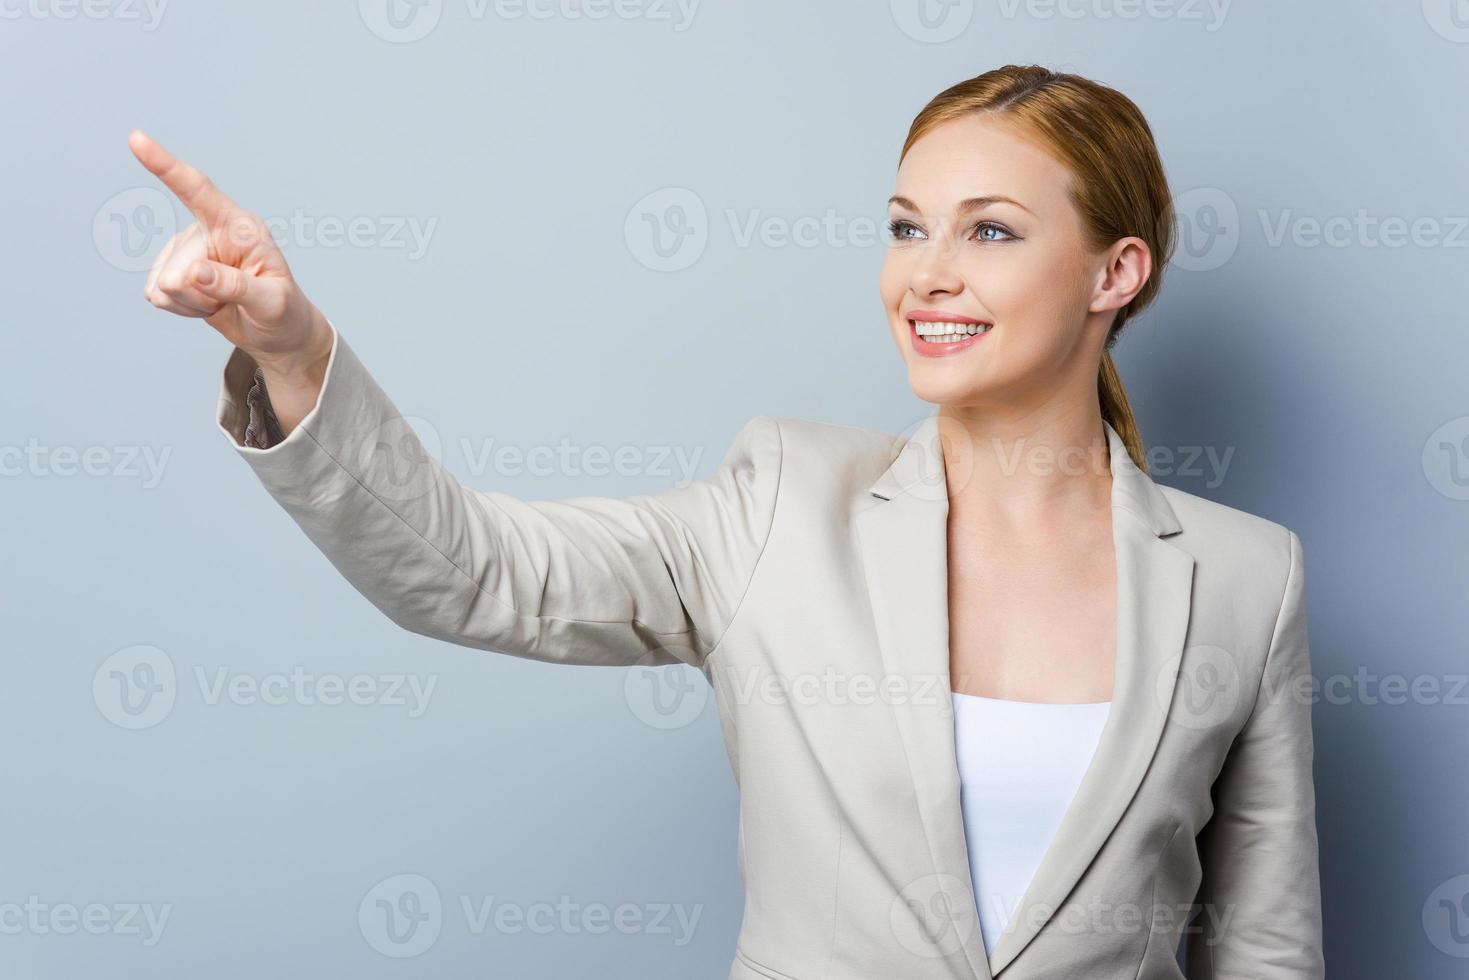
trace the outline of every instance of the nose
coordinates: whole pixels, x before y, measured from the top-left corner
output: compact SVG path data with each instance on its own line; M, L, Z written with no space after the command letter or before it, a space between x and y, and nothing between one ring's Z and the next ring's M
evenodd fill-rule
M924 297L956 295L963 291L964 283L957 267L957 248L948 235L940 233L922 244L912 270L910 287L916 295Z

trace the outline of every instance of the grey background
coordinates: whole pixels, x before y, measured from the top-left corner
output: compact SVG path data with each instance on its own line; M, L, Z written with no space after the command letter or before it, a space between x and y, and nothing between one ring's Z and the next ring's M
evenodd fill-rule
M1117 355L1164 482L1267 516L1299 532L1305 547L1315 674L1350 686L1316 704L1317 781L1328 962L1332 977L1463 977L1469 955L1466 604L1469 575L1469 241L1462 100L1469 69L1469 10L1464 0L1124 5L1111 0L957 3L924 30L911 3L803 4L704 2L692 14L648 0L595 20L596 2L478 8L468 0L426 5L398 32L376 4L172 2L154 13L130 0L49 9L25 0L0 10L0 74L6 93L0 421L3 640L0 910L36 902L95 915L98 935L0 916L0 974L9 977L724 977L743 907L735 861L736 793L711 703L668 726L629 671L555 667L439 644L398 630L345 584L261 489L212 422L225 345L206 325L157 312L141 298L144 266L185 212L160 207L124 139L140 126L260 215L300 218L282 241L297 278L465 482L541 498L654 491L686 477L658 460L676 448L705 476L746 418L791 414L899 432L929 410L910 393L876 298L883 210L908 122L945 86L1000 64L1037 62L1099 78L1134 97L1155 127L1188 235L1160 302L1125 335ZM427 707L210 698L216 672L258 683L295 669L386 686L396 673L436 684ZM399 874L425 875L444 902L437 941L411 959L378 953L357 915L373 888ZM585 923L475 929L460 899L529 910L562 897L577 911L623 905L651 922L661 906L700 916L690 938L668 921L597 934ZM133 730L112 691L113 671L137 647L175 671L172 708ZM623 449L635 464L622 474L560 464L541 474L474 463L484 446L557 447ZM158 942L131 928L128 904L169 912ZM661 222L678 271L659 271L647 221ZM1312 237L1312 223L1357 216L1333 245ZM799 218L825 226L804 246L779 237ZM1381 682L1393 674L1426 687L1396 698ZM1388 219L1415 230L1405 243L1368 226ZM332 244L332 223L356 220L355 241ZM433 228L419 251L393 225ZM1186 463L1201 446L1229 464Z

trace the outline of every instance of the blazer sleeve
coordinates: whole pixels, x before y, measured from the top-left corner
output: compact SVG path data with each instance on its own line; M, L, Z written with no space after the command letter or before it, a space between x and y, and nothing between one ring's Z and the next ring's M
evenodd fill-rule
M1214 814L1198 836L1204 881L1198 899L1204 908L1197 921L1201 931L1189 937L1186 958L1190 980L1319 980L1324 974L1318 844L1315 816L1310 685L1311 671L1305 607L1305 577L1300 540L1289 531L1289 571L1259 690L1251 715L1235 740L1213 788Z
M257 379L255 360L237 346L226 361L217 406L217 424L266 489L346 579L393 622L412 632L466 646L544 661L586 665L662 665L682 662L701 668L736 612L772 528L781 464L780 424L769 416L754 417L739 431L712 477L658 493L619 498L583 496L542 502L462 486L429 452L333 325L334 342L317 404L295 429L277 442L246 431L263 416L248 400Z

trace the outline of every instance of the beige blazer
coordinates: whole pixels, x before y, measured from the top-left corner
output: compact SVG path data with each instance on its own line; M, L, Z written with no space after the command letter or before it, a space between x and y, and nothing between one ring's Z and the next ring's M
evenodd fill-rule
M432 458L339 334L317 407L284 441L262 450L242 444L253 361L236 348L225 367L217 421L269 492L354 587L402 628L457 644L560 664L694 666L712 684L728 755L741 791L738 854L747 900L729 980L1114 980L1322 978L1323 967L1304 574L1299 538L1279 524L1155 483L1135 466L1109 425L1119 602L1114 704L1083 782L1019 907L987 959L968 870L948 671L946 491L934 413L907 439L859 428L763 415L747 422L711 478L651 495L535 501L462 486ZM1186 974L1175 960L1187 924Z

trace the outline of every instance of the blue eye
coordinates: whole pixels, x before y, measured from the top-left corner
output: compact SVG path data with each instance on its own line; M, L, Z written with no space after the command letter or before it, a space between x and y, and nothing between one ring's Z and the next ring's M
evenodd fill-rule
M898 240L910 240L907 234L910 231L917 232L921 230L917 226L908 221L901 219L893 219L888 222L887 229L891 238Z
M975 226L970 239L981 243L995 243L1020 239L1007 229L993 221L982 221ZM898 242L920 240L926 236L922 229L907 219L892 219L887 222L886 228L891 239Z
M976 235L981 235L986 230L995 231L1012 239L1015 238L1009 231L994 223L986 221L978 224L975 229ZM981 237L980 241L999 241L1003 239Z

